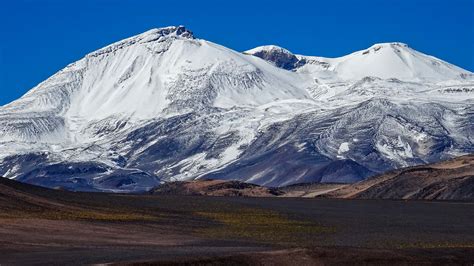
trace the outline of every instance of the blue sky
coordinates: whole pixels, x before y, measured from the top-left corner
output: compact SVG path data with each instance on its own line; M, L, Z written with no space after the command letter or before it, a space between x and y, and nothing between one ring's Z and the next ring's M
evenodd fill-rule
M240 51L267 44L276 44L300 54L335 57L368 47L375 43L398 41L407 43L412 47L474 72L474 0L451 0L447 1L425 0L381 0L353 1L349 0L303 1L298 0L284 1L196 1L84 0L80 1L64 0L2 0L0 10L0 105L5 104L19 97L34 86L70 63L79 59L88 53L113 42L142 32L151 28L182 24L194 32L195 36L215 42Z

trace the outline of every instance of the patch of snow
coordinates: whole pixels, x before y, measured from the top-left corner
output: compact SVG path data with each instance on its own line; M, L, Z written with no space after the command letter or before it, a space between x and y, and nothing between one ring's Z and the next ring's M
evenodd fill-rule
M348 152L350 150L349 148L349 144L348 142L345 142L341 143L338 150L338 154L340 154Z

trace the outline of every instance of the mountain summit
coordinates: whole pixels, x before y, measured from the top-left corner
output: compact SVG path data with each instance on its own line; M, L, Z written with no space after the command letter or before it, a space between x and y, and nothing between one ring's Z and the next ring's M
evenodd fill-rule
M151 30L100 49L71 64L35 87L18 100L0 108L0 175L21 181L44 186L90 191L145 191L163 182L203 178L232 179L268 186L277 186L305 182L355 182L380 172L404 166L436 161L464 153L474 152L472 140L474 119L473 100L474 86L471 73L398 43L382 44L339 58L327 58L297 55L277 46L266 46L240 53L214 43L194 37L193 33L181 25Z
M283 48L271 45L258 47L244 52L261 58L274 64L275 66L289 70L300 71L320 72L329 69L336 78L347 80L356 80L371 76L385 79L392 78L409 81L429 81L429 82L446 80L473 79L474 77L472 73L436 58L419 52L411 48L406 44L398 42L384 43L375 44L367 49L337 58L329 58L299 55L295 55Z

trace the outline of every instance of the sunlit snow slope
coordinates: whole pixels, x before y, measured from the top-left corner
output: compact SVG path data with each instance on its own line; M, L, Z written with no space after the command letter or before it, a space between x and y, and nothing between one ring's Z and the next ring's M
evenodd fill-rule
M195 38L190 30L181 26L154 29L98 50L71 64L34 88L20 99L0 108L0 175L38 185L88 191L144 191L164 181L203 178L235 179L270 186L278 186L301 182L354 182L385 170L444 159L460 154L473 152L474 114L473 100L474 90L473 74L436 58L422 54L400 43L378 44L360 52L334 59L296 55L278 46L264 46L241 53L207 41Z

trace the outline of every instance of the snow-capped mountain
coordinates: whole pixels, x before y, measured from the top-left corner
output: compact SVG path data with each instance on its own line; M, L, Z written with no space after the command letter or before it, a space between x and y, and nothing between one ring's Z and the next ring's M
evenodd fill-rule
M259 47L242 53L194 37L192 31L180 26L154 29L98 50L71 64L34 88L21 98L0 108L0 175L43 186L93 191L144 191L164 181L203 178L236 179L271 187L302 182L354 182L385 170L438 160L474 151L474 79L472 73L398 43L375 45L365 50L339 58L327 58L297 55L276 46Z
M430 82L435 82L448 80L473 79L473 74L458 67L436 58L419 52L410 48L407 44L401 43L380 43L372 46L365 50L360 51L338 58L328 58L309 56L295 55L283 48L272 45L259 47L249 50L244 53L256 56L271 62L276 66L284 69L293 70L304 73L316 73L326 70L336 78L346 80L359 80L365 77L372 76L385 79L394 78L407 81Z

